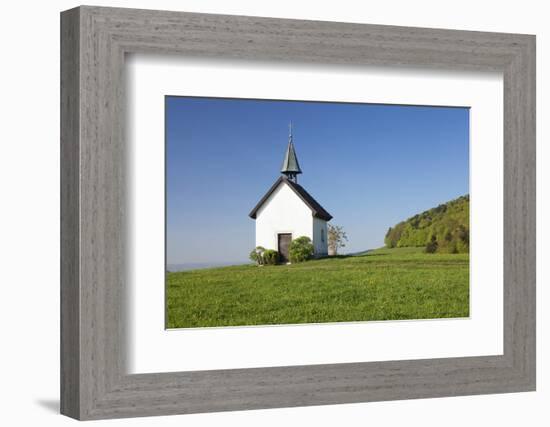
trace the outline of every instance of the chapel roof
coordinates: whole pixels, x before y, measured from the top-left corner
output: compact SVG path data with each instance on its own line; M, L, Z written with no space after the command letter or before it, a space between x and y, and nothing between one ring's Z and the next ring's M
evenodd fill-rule
M309 208L312 212L313 216L326 221L330 221L332 217L303 187L283 176L280 176L272 186L253 209L249 215L251 218L256 219L257 212L264 204L275 190L282 184L288 185Z

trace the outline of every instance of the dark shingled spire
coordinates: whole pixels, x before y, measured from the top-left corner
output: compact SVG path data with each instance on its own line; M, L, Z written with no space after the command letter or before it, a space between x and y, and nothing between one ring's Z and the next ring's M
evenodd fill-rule
M292 129L292 123L290 123L289 128L289 140L287 148L281 170L281 173L287 176L287 178L293 181L297 181L295 176L302 173L299 165L293 142Z

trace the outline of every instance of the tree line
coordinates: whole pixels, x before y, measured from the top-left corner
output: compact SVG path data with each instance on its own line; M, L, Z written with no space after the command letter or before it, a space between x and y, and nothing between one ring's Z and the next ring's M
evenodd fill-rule
M385 244L387 248L404 247L425 247L427 253L469 253L469 195L465 195L416 215L389 228L385 237Z

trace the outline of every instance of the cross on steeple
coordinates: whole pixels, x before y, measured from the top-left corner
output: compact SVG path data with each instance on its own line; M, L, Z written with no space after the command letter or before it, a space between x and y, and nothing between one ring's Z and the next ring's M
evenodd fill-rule
M293 142L292 127L292 121L289 124L289 140L282 166L281 173L285 175L290 180L297 183L297 175L302 173L298 161Z

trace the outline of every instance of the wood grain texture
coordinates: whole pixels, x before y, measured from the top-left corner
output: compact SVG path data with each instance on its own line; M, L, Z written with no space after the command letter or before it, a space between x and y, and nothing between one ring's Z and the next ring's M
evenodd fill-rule
M60 115L62 125L60 131L61 138L60 157L61 166L61 237L61 293L60 297L61 321L60 353L61 357L60 383L61 389L61 412L73 417L78 417L80 413L80 383L79 378L80 370L79 321L80 317L79 260L79 165L79 101L80 91L78 75L80 66L79 59L79 10L72 10L65 13L61 22L61 76L62 99Z
M62 91L61 95L62 227L62 362L61 391L62 413L78 419L95 419L282 407L535 390L535 36L356 24L92 7L82 7L62 13ZM504 260L504 355L496 356L206 371L131 375L126 374L125 294L128 277L126 262L126 178L124 126L125 116L124 55L128 53L175 54L190 57L205 57L329 64L356 68L366 64L448 69L501 71L504 75Z

